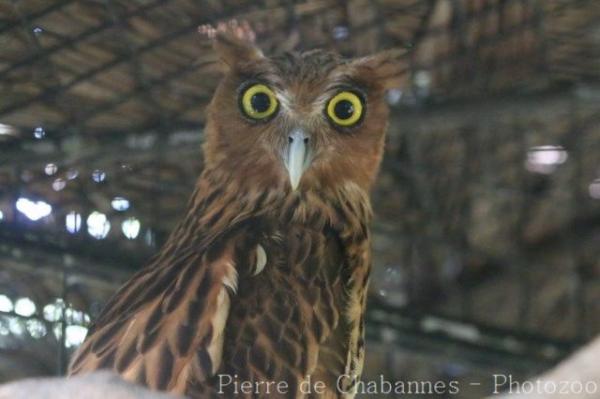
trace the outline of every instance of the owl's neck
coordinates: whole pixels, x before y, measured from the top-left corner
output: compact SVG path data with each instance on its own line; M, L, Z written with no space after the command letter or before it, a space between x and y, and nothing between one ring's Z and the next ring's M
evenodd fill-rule
M269 176L263 176L265 185L249 180L239 180L228 176L223 171L206 169L200 177L188 206L187 212L184 218L172 234L168 244L187 247L191 245L201 249L217 238L245 224L262 224L266 221L284 226L288 224L303 224L315 229L332 228L344 236L360 234L366 234L372 215L368 194L357 185L348 183L326 190L305 190L291 191L285 181L277 180L268 181Z

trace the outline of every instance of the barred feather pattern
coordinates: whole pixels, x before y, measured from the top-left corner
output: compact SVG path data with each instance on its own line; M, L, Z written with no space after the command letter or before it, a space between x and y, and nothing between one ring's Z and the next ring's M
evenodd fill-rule
M353 397L351 390L354 380L361 374L364 349L364 312L370 267L369 230L371 211L367 193L353 183L338 184L335 189L290 191L289 187L273 185L269 190L259 189L216 170L205 170L199 180L186 215L157 256L122 287L108 303L70 364L70 375L106 368L115 370L126 379L152 388L195 397L228 397L235 393L233 385L219 387L219 375L235 376L240 381L287 381L289 393L261 392L247 397ZM312 381L323 381L328 390L321 395L302 394L298 389L308 375ZM264 268L256 275L257 245L264 249L268 260Z

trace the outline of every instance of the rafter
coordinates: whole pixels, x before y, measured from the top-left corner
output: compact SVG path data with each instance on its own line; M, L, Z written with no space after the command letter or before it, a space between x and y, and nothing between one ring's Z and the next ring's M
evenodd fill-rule
M50 14L63 8L70 4L75 2L75 0L62 0L64 1L57 2L41 10L22 16L26 19L32 21ZM14 21L8 22L0 27L0 35L4 33L16 28L21 24L21 20Z
M107 62L97 66L63 84L55 85L34 96L25 99L8 105L0 110L0 118L14 111L28 106L39 101L44 101L68 90L78 84L94 77L101 73L129 60L129 54L121 56L118 56ZM209 23L215 19L234 17L241 11L237 9L236 13L229 13L226 15L210 18L202 18L197 20L163 36L137 49L136 53L138 57L141 55L163 46L185 35L193 32L197 29L198 25Z
M6 79L7 75L15 70L29 65L43 59L47 59L57 52L70 47L106 30L114 26L114 22L108 21L85 31L71 38L49 47L43 49L8 66L0 71L0 80ZM121 18L129 19L142 14L171 0L157 0L153 2L140 7L123 15Z

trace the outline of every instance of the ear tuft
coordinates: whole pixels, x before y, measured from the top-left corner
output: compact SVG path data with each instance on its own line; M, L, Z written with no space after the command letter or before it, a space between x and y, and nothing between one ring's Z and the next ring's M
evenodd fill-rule
M231 34L226 32L218 32L214 41L214 48L220 57L229 67L234 68L243 64L264 58L262 51L252 43L244 40L242 40Z
M212 39L214 48L223 62L231 68L235 68L243 64L264 58L262 51L254 44L256 34L248 22L239 23L235 20L227 22L219 23L216 28L209 25L203 25L198 28L199 33L203 34Z
M352 61L351 65L358 68L365 68L371 78L384 89L399 88L406 85L409 75L409 54L407 50L403 49L391 49L366 57L357 59Z

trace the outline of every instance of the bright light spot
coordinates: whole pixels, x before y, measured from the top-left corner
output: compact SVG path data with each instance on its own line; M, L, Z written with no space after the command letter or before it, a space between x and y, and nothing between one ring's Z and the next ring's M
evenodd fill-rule
M45 326L41 321L33 319L26 321L26 328L29 333L33 338L37 339L41 338L47 334L47 330Z
M124 211L130 208L130 201L123 197L116 197L112 200L111 204L113 208L114 209L118 211Z
M43 308L44 318L49 321L52 322L56 321L60 319L60 310L56 305L52 304L48 304Z
M34 130L34 136L36 139L40 139L44 138L46 134L45 130L41 127L36 127Z
M0 209L0 220L1 222L4 218L4 215L2 211Z
M72 234L79 232L81 228L82 218L80 214L76 212L72 211L72 212L68 213L65 218L65 226L68 232Z
M24 327L22 320L17 317L9 317L8 320L8 328L11 333L15 335L19 336L23 334L25 330Z
M402 97L403 92L399 89L391 89L387 91L385 96L387 101L389 105L394 105L399 103Z
M530 159L534 162L540 164L547 165L551 165L562 164L567 160L568 156L566 152L562 147L556 146L542 146L538 147L533 147L528 154Z
M17 199L16 206L17 209L31 220L36 221L47 216L51 214L52 210L52 206L47 203L43 201L32 201L26 198L22 198Z
M93 171L92 176L93 181L98 182L96 183L103 182L106 178L106 173L103 171L99 169Z
M61 324L58 323L54 325L53 330L53 334L55 335L56 339L60 341L62 337L62 329Z
M105 214L95 211L89 215L87 219L88 233L93 237L97 239L104 239L108 235L111 226Z
M568 153L563 147L547 145L545 146L539 146L533 147L527 152L526 169L531 172L543 174L551 174L556 170L558 166L566 162L568 158Z
M63 190L66 186L66 181L62 178L56 178L52 184L52 186L53 190L58 191L59 191Z
M31 299L27 298L20 298L15 301L14 308L15 313L19 315L28 317L33 315L36 311L36 305Z
M419 71L415 73L414 81L416 86L423 89L429 89L431 85L432 81L431 74L427 71Z
M76 325L71 325L66 327L66 334L65 341L66 347L70 347L77 346L81 345L85 339L88 329L82 326Z
M600 178L595 180L589 185L589 194L592 198L596 199L600 199Z
M124 235L129 239L134 239L138 236L140 229L141 226L140 221L135 218L132 217L127 219L122 223L122 230Z
M50 163L46 165L44 169L45 173L50 176L55 174L56 173L58 169L57 165L53 163Z
M3 312L12 312L13 310L13 303L11 299L8 296L4 295L0 295L0 311Z
M16 132L15 128L9 125L3 124L0 123L0 135L14 135Z
M89 314L79 310L74 309L71 307L65 307L65 304L63 300L58 297L53 303L49 303L43 307L43 313L44 319L50 322L56 322L61 320L62 316L63 308L64 312L65 319L67 323L81 325L85 324L90 323L90 318Z
M67 171L67 178L68 180L72 180L78 177L79 173L78 171L74 169L71 169Z
M333 37L337 40L341 40L346 39L349 35L349 31L347 27L345 26L336 26L335 28L334 26L332 33Z
M88 314L82 311L74 309L70 307L65 310L65 317L68 323L80 325L82 325L90 322L90 318Z
M33 33L37 35L41 34L42 32L43 34L43 29L40 27L36 27L34 28L33 29Z
M56 299L55 303L50 303L44 306L43 311L43 315L46 320L51 322L55 322L60 320L62 314L62 310L64 306L64 301L61 299Z

